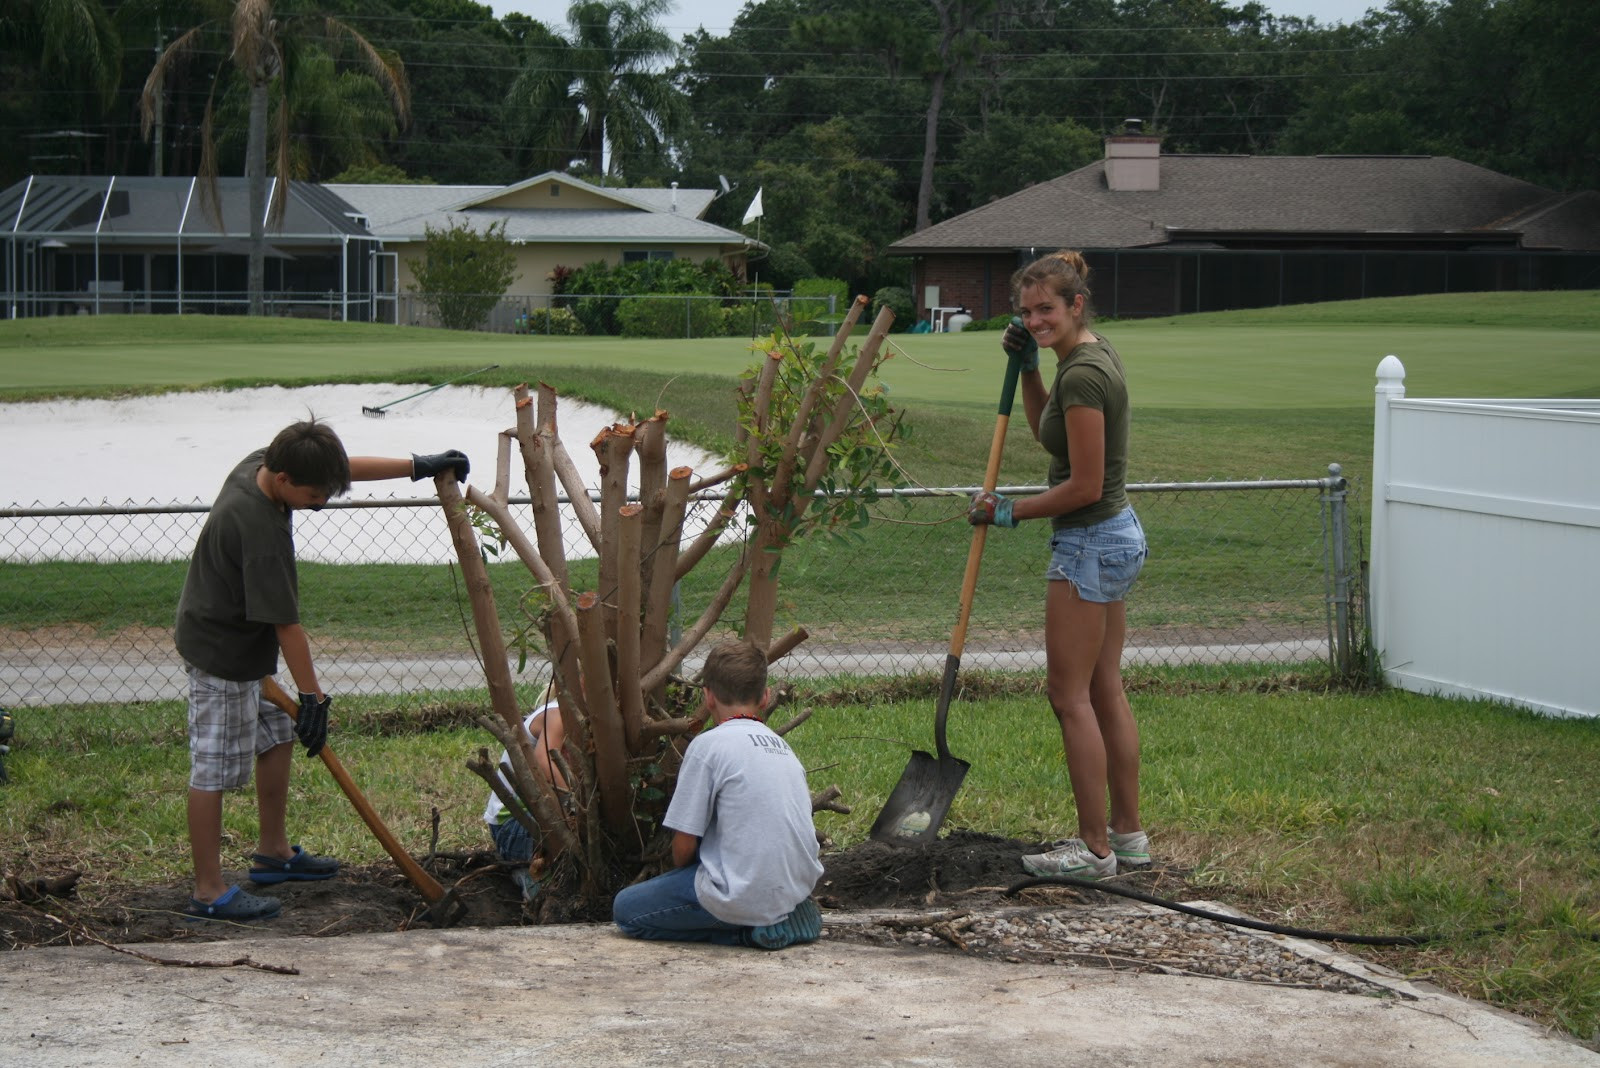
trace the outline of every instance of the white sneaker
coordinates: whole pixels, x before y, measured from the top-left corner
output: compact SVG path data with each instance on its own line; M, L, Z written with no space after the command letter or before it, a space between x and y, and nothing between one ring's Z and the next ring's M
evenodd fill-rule
M1117 859L1118 870L1138 870L1149 868L1152 864L1148 835L1142 829L1124 834L1113 831L1108 827L1110 845Z
M1045 853L1022 856L1022 863L1025 870L1031 874L1044 877L1062 875L1088 879L1108 878L1117 874L1118 855L1114 852L1103 858L1098 857L1079 839L1067 839L1062 845Z

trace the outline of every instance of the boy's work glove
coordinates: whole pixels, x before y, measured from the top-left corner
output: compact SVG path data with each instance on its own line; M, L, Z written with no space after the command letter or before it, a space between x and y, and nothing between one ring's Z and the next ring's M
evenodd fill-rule
M442 453L422 455L412 454L412 469L411 479L415 481L433 477L453 466L457 482L465 481L469 473L470 463L467 456L459 450L453 449Z
M1020 354L1019 370L1023 372L1037 371L1039 367L1039 349L1036 339L1026 330L1020 317L1014 315L1002 336L1002 345L1008 354Z
M332 698L325 695L319 700L316 694L300 693L298 717L295 724L295 733L305 747L308 756L315 757L320 753L326 742L329 725L328 716Z
M1013 501L1005 496L989 491L983 491L973 495L967 515L970 525L993 525L1008 528L1015 528L1018 522L1013 516Z

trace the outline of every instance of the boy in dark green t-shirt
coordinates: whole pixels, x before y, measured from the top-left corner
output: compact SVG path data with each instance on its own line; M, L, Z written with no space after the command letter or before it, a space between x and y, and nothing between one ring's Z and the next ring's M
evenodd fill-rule
M470 462L458 451L407 458L349 457L333 429L313 419L284 428L267 448L251 453L229 473L197 540L178 607L175 640L188 669L191 773L186 816L196 878L194 892L184 912L194 919L253 920L277 914L280 902L227 884L221 872L222 791L248 785L254 772L261 829L249 876L254 883L325 879L338 872L337 860L315 856L290 843L286 829L286 806L293 738L297 736L314 756L326 741L330 700L320 686L305 632L300 624L291 513L298 509L319 509L331 498L348 491L352 481L408 477L416 480L452 469L459 480L467 476ZM261 679L277 672L280 649L301 697L297 723L261 695Z

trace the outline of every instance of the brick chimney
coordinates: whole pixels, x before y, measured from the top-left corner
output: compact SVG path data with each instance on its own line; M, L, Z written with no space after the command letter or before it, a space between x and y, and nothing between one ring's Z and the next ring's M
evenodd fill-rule
M1105 137L1105 176L1108 188L1113 191L1154 191L1160 189L1160 137L1145 135L1142 131L1142 119L1130 118L1125 121L1123 132Z

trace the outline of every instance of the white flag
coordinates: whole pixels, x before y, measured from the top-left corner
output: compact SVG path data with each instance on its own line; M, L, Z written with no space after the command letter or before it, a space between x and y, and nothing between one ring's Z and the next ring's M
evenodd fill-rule
M746 225L763 216L762 195L762 187L758 187L758 191L743 216L742 225Z

